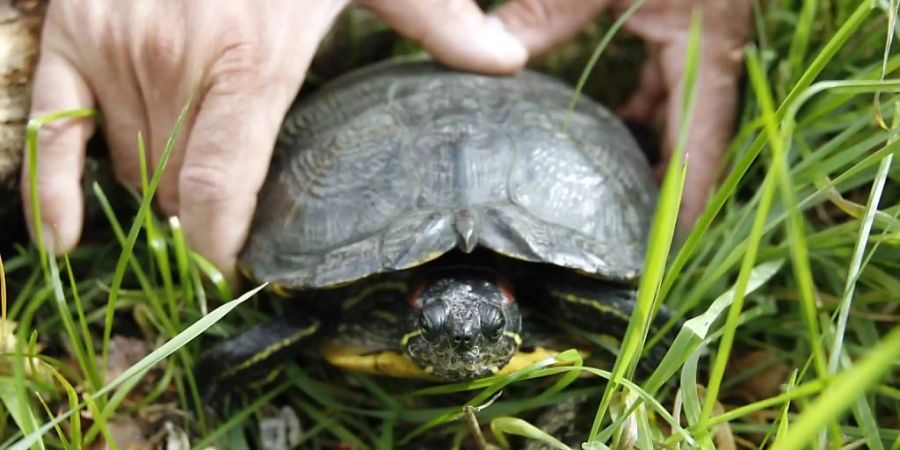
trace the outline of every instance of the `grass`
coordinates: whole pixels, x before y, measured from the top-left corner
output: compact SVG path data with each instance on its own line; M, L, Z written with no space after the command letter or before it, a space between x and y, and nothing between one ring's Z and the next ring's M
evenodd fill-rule
M742 448L843 448L900 449L900 167L896 163L900 57L892 55L888 21L899 2L805 1L755 3L757 36L746 52L748 74L737 131L728 152L729 169L694 230L683 241L671 241L683 176L683 162L675 157L664 182L638 307L613 369L568 351L558 358L569 365L537 364L513 375L452 385L421 385L340 372L320 364L293 365L256 397L233 400L221 416L202 408L190 369L205 345L262 318L258 307L279 308L264 301L247 302L252 291L234 299L214 268L187 248L177 220L162 222L148 208L166 158L151 172L143 167L144 193L132 202L107 199L115 187L93 186L103 225L94 238L64 259L45 258L42 247L21 242L0 267L3 321L0 331L0 448L83 448L139 417L149 434L168 428L169 437L189 436L192 447L239 448L260 439L259 420L283 416L282 405L300 416L302 447L332 447L341 442L359 448L390 448L406 444L459 445L469 437L462 406L482 406L502 391L502 395L476 415L493 432L494 442L517 444L510 436L526 436L562 449L571 443L551 440L539 424L539 415L550 406L572 399L588 399L576 422L593 439L585 448L727 448L732 441ZM634 378L633 364L646 346L655 344L659 337L648 334L646 322L663 302L686 320L664 361L647 379ZM126 335L148 343L156 349L110 378L113 336ZM592 30L593 44L579 49L584 58L602 64L617 44ZM693 77L685 76L685 98L690 98ZM64 112L47 120L90 112ZM596 84L585 74L585 89ZM602 55L592 45L607 47Z

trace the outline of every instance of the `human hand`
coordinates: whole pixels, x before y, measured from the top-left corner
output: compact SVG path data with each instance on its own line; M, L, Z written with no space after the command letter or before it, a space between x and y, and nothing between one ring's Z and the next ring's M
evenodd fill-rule
M178 214L190 245L233 279L236 256L245 239L281 121L298 90L318 43L349 0L306 2L291 0L256 1L236 0L225 2L158 0L69 0L50 3L44 27L41 54L34 82L31 117L61 110L97 106L102 109L113 168L118 180L138 190L141 186L136 139L138 131L144 134L150 168L156 165L185 100L196 86L195 102L179 135L157 192L158 205L165 214ZM526 49L469 1L373 0L364 4L406 35L419 41L440 60L458 67L509 74L525 65ZM46 239L58 254L75 246L81 233L83 210L80 180L84 166L85 144L96 124L90 119L62 121L45 126L40 134L36 179ZM28 176L24 176L22 188L26 209L30 209Z
M704 209L708 195L716 182L717 169L732 135L738 91L738 82L743 70L741 52L750 35L751 17L751 0L648 0L629 20L625 27L649 43L651 53L643 68L638 90L620 111L620 115L647 123L660 123L664 126L662 156L657 172L661 177L676 144L682 106L680 87L693 7L702 7L703 14L701 50L695 96L694 110L686 142L686 151L689 156L686 182L679 219L679 229L683 232L690 228ZM632 0L517 0L502 5L495 13L504 23L507 29L528 47L530 57L541 54L572 37L605 8L619 14L632 4Z
M222 4L144 0L127 2L87 0L50 3L33 96L32 117L54 111L98 105L104 113L114 169L119 180L134 187L139 187L138 159L134 144L137 131L145 133L151 168L159 158L185 97L197 86L197 100L178 139L158 193L159 206L166 213L179 214L190 245L230 275L246 235L280 121L302 81L316 46L347 0L319 1L303 10L301 3L284 0L262 4L245 0ZM365 0L361 2L403 34L421 43L438 60L455 67L492 73L511 73L521 68L530 55L538 55L575 34L601 10L611 5L606 1L559 0L555 2L518 0L504 5L495 13L503 22L484 16L470 0L442 1L404 0ZM713 13L707 13L706 37L719 33L738 44L704 47L702 68L694 123L708 124L704 129L695 124L687 144L691 152L702 156L691 167L682 217L695 218L713 181L711 176L730 133L739 62L729 53L743 43L741 28L709 27ZM84 144L95 126L91 120L75 120L46 125L40 136L41 157L37 161L37 182L45 226L58 236L57 253L74 247L80 237L82 218L80 180L84 159ZM652 0L631 20L630 27L659 48L644 74L641 88L625 111L642 119L666 111L667 124L678 123L677 90L691 4L715 0ZM657 107L670 93L674 93L667 109ZM23 194L29 207L27 177L23 177ZM666 142L673 143L674 127L667 127ZM721 24L742 22L740 13ZM662 19L664 27L651 22Z

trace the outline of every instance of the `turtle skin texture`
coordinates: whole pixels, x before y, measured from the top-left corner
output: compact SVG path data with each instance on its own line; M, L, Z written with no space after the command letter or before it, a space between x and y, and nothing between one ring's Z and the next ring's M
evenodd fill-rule
M655 184L649 164L625 126L606 109L587 98L579 97L573 109L568 108L576 94L566 84L529 70L512 77L497 77L454 71L426 61L394 62L369 67L341 77L296 105L287 116L277 142L269 175L261 192L251 232L240 259L241 268L253 278L290 290L339 286L378 273L398 271L422 265L455 249L466 254L479 247L522 261L547 263L618 283L631 284L641 273L647 236L656 200Z

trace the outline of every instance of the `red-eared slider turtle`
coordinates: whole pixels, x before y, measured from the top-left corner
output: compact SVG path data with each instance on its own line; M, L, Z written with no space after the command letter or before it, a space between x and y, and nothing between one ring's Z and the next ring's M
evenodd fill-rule
M286 117L240 265L251 278L268 282L295 297L299 312L258 326L213 348L201 365L200 375L213 376L218 384L256 378L273 363L303 348L319 348L335 364L377 372L455 380L479 377L500 371L521 348L534 349L536 319L551 318L598 332L621 335L627 326L656 198L655 183L645 157L623 124L602 106L582 97L573 111L566 110L574 91L552 78L527 71L513 77L496 77L453 71L428 62L393 62L360 70L338 79L295 107ZM315 334L321 337L316 347L307 338Z

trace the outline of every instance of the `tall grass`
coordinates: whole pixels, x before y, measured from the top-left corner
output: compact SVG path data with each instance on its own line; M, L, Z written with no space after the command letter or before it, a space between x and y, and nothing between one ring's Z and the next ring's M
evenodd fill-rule
M0 365L0 448L82 448L113 435L116 426L151 405L166 412L146 432L186 433L194 447L237 448L260 439L258 424L284 406L299 414L303 426L299 445L317 449L343 442L358 448L391 448L415 443L460 446L471 434L462 407L478 407L501 395L476 413L476 419L491 429L495 443L518 445L513 435L541 441L555 448L572 448L572 442L550 436L540 414L575 398L586 448L725 448L733 441L745 448L900 448L900 223L900 169L896 162L900 101L899 58L893 55L890 36L899 1L824 1L754 2L757 37L746 53L747 80L737 132L728 150L728 169L694 230L684 241L671 241L685 170L678 149L663 186L637 306L612 370L596 357L585 360L574 350L505 376L449 385L419 384L338 372L314 361L290 366L255 398L235 398L217 412L204 408L190 370L206 344L264 318L248 300L261 286L234 299L218 272L187 248L177 220L161 221L149 208L166 158L150 173L142 163L142 195L124 206L106 198L113 187L94 185L92 195L104 215L107 239L87 243L63 259L48 257L39 233L36 247L23 243L0 265L0 300L3 308ZM635 378L634 365L645 348L659 341L646 326L662 303L686 320L662 363L648 378ZM112 380L108 375L112 336L130 334L153 344L155 349ZM36 138L40 123L91 114L74 110L39 119L29 129L29 160L39 157ZM684 98L691 99L698 46L695 40L686 65ZM597 47L583 49L598 65L615 40L601 39ZM764 376L780 366L783 376L774 381ZM35 223L40 224L40 204L34 203ZM682 126L689 126L689 101ZM696 25L691 39L703 38Z

